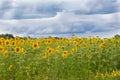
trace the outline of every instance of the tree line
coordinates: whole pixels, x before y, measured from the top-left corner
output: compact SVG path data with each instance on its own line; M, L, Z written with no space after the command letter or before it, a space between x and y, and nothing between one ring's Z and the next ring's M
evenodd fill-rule
M16 38L12 35L14 34L0 34L0 38L6 38L10 39L11 38ZM115 37L113 38L120 38L120 35L119 34L117 34L113 36ZM55 37L53 38L59 39L59 37ZM23 38L28 38L26 37L20 37ZM30 36L27 37L32 38ZM50 35L50 37L51 37L51 36Z

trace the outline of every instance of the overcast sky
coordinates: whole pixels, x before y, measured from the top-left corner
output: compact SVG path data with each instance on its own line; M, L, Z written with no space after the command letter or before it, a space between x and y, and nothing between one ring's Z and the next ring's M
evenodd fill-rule
M55 36L60 36L69 37L72 33L76 33L78 37L79 36L81 37L94 36L107 37L111 37L116 34L120 34L120 0L0 0L0 34L5 33L9 33L14 35L25 36L38 37Z

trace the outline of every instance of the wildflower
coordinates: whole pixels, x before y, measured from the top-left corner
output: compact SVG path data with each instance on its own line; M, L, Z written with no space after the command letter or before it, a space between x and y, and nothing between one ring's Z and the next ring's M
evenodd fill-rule
M12 71L13 65L9 65L9 69L8 67L9 71Z
M67 58L68 54L68 51L64 51L62 54L62 56L63 58Z

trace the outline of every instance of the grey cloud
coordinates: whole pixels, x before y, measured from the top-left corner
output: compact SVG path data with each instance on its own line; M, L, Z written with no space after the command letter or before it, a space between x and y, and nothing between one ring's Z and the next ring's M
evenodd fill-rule
M88 3L90 2L86 0L83 1L83 3L89 5L84 8L83 6L78 7L80 5L75 5L76 7L66 5L64 5L68 3L51 3L50 4L46 3L42 4L36 3L32 5L33 4L21 3L15 3L18 5L13 7L12 8L13 4L9 5L9 8L7 8L7 7L2 10L7 9L9 10L3 11L4 14L0 14L1 15L5 15L1 18L6 19L6 20L0 20L0 24L1 30L0 28L0 33L6 32L21 35L23 36L26 35L38 37L41 35L45 36L50 35L55 35L53 36L61 35L65 35L69 36L69 34L75 33L79 34L80 36L85 35L91 36L90 35L97 35L107 34L111 32L113 34L119 33L120 31L120 12L115 10L118 5L114 5L116 4L116 0L111 0L110 2L107 0L101 0L99 4L99 1L97 0L93 0L97 2L94 2L91 0L89 0L93 2ZM86 14L76 13L76 10L79 10L79 8L83 10L82 11L83 13L86 12L84 13ZM111 8L115 11L109 12L110 8ZM106 12L106 9L108 13L104 14L101 14L103 12ZM13 13L13 15L9 15L8 13ZM73 2L73 4L77 3L78 2ZM71 2L68 4L72 4L72 2ZM98 5L98 7L94 7ZM69 8L65 8L65 6L67 7ZM80 3L81 5L83 4L81 3ZM7 20L8 18L10 20ZM81 33L83 35L80 35ZM108 3L107 5L105 4ZM99 14L97 13L101 13ZM111 35L110 33L109 35ZM112 1L114 2L111 2ZM62 6L64 7L61 7ZM91 7L88 7L89 6ZM8 17L5 17L6 16Z
M83 9L82 11L81 9L75 10L76 15L77 14L105 14L110 13L119 12L118 7L120 7L120 5L117 4L117 1L119 0L90 0L84 5L89 9L85 10Z
M32 18L30 19L35 18L39 18L48 17L52 17L56 15L56 13L61 11L62 10L61 8L61 4L59 3L54 3L52 2L48 4L49 3L37 3L31 4L33 3L24 3L16 2L12 0L8 1L10 0L4 0L6 1L2 1L0 7L1 5L0 9L0 13L1 17L0 18L3 19L28 19ZM7 18L7 13L13 14L12 15L12 16ZM4 17L5 15L6 17ZM11 12L13 13L10 13Z
M48 1L50 0L45 1L33 0L35 1L29 0L23 1L23 2L20 0L3 0L1 1L0 10L0 18L3 19L25 19L42 18L53 17L57 15L57 12L68 11L73 11L74 13L79 15L84 14L90 14L88 15L95 14L105 14L119 12L120 10L119 0L84 0L80 1L76 0L75 1L69 0L71 1L66 1L62 0L58 2L56 0Z

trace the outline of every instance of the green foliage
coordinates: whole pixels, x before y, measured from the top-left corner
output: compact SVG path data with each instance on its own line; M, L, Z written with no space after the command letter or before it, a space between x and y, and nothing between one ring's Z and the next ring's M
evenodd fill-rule
M0 37L4 38L8 38L9 40L9 38L13 38L15 37L11 34L1 34Z
M2 50L0 53L0 80L119 80L120 78L120 39L118 38L112 38L102 39L98 37L96 38L80 38L74 37L70 39L68 38L63 38L59 39L50 37L48 38L41 38L37 39L29 38L24 38L16 37L18 38L11 39L6 43L10 43L14 41L15 41L16 44L7 46L4 42L5 42L10 39L2 39L5 41L1 41L0 47L0 51L1 49L1 45L4 49L3 53ZM63 57L62 55L64 51L68 52L66 57ZM38 48L36 49L33 48L35 43L38 43ZM15 47L20 47L20 52L13 51L17 48ZM8 50L8 56L5 55L4 51ZM53 50L53 53L48 53L49 49ZM24 48L26 52L24 53L22 52L22 48ZM46 53L45 57L43 59L43 53ZM50 44L46 43L46 41L50 41L51 43ZM12 67L9 66L12 65Z
M118 38L120 38L120 35L118 34L117 34L113 37Z

